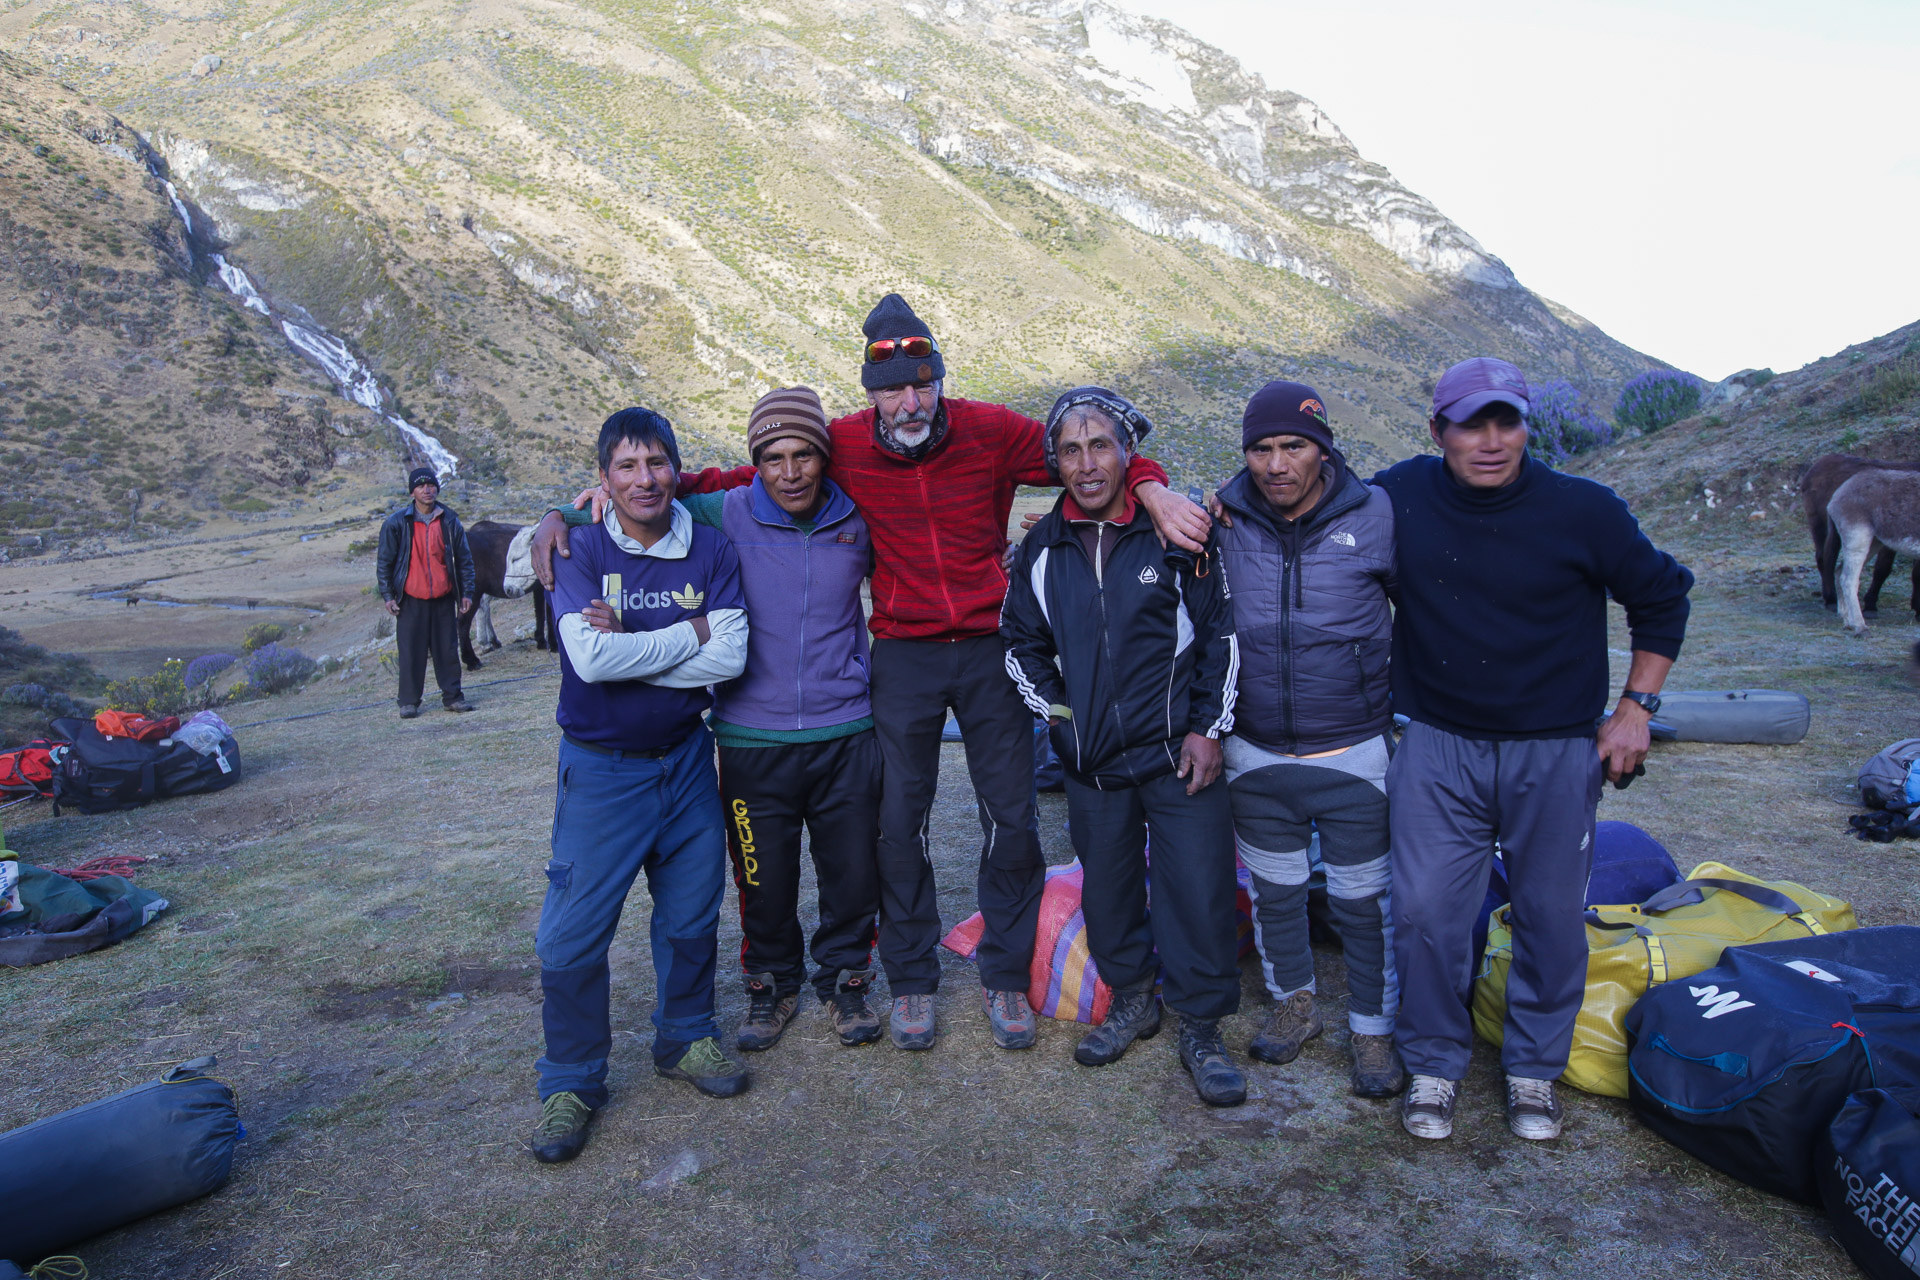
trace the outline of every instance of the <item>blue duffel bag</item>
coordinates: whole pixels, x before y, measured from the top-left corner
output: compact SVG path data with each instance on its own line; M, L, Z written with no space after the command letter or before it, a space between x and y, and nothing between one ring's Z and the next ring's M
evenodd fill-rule
M1869 1280L1911 1280L1920 1273L1920 1089L1867 1089L1851 1096L1819 1140L1816 1150L1816 1180L1833 1234Z
M216 1063L209 1057L182 1064L148 1083L0 1135L0 1257L30 1268L49 1255L62 1253L81 1240L210 1193L228 1181L235 1144L243 1134L231 1088L206 1074Z
M1640 1120L1677 1146L1737 1179L1802 1202L1819 1203L1814 1174L1814 1144L1852 1093L1874 1086L1920 1085L1920 927L1894 926L1727 948L1714 968L1652 988L1627 1013L1629 1097Z

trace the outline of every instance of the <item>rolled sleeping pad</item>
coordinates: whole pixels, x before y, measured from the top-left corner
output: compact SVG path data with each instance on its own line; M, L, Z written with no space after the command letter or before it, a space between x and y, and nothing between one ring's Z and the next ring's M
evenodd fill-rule
M1801 694L1774 690L1737 690L1662 693L1660 709L1652 719L1651 731L1654 737L1671 741L1787 745L1801 742L1808 730L1810 718L1809 701Z
M216 1060L206 1056L174 1067L158 1079L0 1135L0 1256L26 1268L85 1239L213 1192L228 1181L235 1144L244 1133L230 1087L206 1075Z

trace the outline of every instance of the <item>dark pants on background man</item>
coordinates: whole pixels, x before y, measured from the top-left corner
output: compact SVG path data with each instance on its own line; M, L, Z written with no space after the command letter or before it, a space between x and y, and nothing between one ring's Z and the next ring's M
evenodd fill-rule
M950 707L960 726L984 840L977 881L977 899L985 925L976 956L984 989L1027 991L1044 873L1034 803L1032 716L1007 674L1005 650L998 635L950 641L876 639L871 650L871 697L882 761L879 860L881 883L880 954L893 996L933 993L939 985L938 945L941 930L927 828L940 766L941 733Z
M1090 950L1102 979L1116 991L1150 990L1157 972L1164 970L1163 995L1166 1005L1183 1016L1210 1021L1236 1012L1240 993L1233 830L1227 785L1221 780L1189 797L1186 781L1169 773L1131 788L1103 791L1066 777L1071 840L1083 867L1082 909ZM1151 847L1151 904L1149 900L1148 843Z
M818 924L811 938L815 990L823 999L834 993L842 972L870 969L879 891L876 844L881 786L880 751L873 730L817 743L719 748L721 795L743 930L742 960L746 974L772 973L778 996L792 995L807 983L807 952L798 915L803 830L808 838L819 894Z
M402 594L396 625L398 684L398 705L406 708L421 703L426 663L431 654L435 677L444 703L450 704L462 698L457 601L452 594L432 599L422 599Z
M1495 841L1500 845L1510 886L1514 955L1507 983L1502 1062L1505 1074L1552 1081L1565 1070L1584 991L1588 955L1583 913L1603 771L1594 740L1589 737L1507 741L1471 740L1419 722L1410 725L1388 768L1395 952L1402 993L1396 1038L1408 1072L1459 1081L1467 1074L1473 1032L1466 1004L1475 967L1470 938L1486 889Z

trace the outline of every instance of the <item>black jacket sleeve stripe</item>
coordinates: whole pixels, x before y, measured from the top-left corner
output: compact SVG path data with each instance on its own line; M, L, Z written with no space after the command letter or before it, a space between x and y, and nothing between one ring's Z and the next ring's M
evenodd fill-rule
M1024 545L1010 576L1001 616L1001 635L1006 647L1006 668L1023 701L1036 716L1048 718L1052 705L1066 703L1065 686L1055 662L1054 638L1044 602L1048 549L1041 548L1030 558Z

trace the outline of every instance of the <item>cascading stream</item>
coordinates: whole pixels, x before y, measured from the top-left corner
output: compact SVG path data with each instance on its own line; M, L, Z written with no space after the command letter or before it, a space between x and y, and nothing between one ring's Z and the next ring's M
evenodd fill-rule
M434 437L389 410L387 396L373 371L353 353L346 343L317 326L277 314L243 269L227 261L221 253L208 255L223 286L249 309L276 322L291 347L322 369L335 382L345 397L375 412L400 431L433 468L443 482L457 475L457 458ZM163 184L168 197L188 234L188 251L191 256L194 225L190 209L179 196L173 183L156 170L155 175Z

